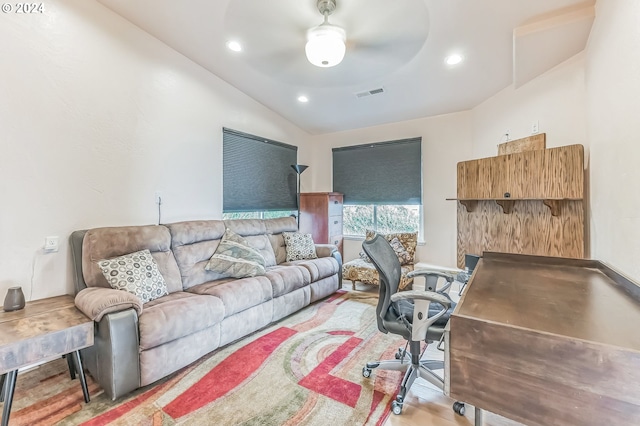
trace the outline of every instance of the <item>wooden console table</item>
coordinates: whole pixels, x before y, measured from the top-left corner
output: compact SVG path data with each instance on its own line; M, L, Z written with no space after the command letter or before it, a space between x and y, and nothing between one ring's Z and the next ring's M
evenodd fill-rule
M72 356L82 386L85 402L89 402L89 395L80 357L79 350L94 345L94 323L75 307L73 297L66 295L26 303L25 309L9 312L0 312L0 373L3 379L3 388L2 395L4 402L1 426L8 424L18 369L37 363L56 359L66 354L68 361Z
M640 287L601 262L589 260L492 253L484 253L467 288L450 319L446 356L445 392L453 398L532 426L617 425L638 424L640 417L640 334L636 331L640 320Z

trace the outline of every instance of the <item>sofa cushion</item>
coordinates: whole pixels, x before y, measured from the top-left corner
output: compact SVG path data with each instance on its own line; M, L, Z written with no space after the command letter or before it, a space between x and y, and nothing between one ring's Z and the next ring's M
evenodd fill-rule
M286 261L288 262L296 260L313 259L317 258L315 247L311 234L307 233L291 232L283 232L286 248Z
M225 314L225 309L221 300L215 297L196 295L185 292L176 292L155 300L144 305L142 313L139 317L140 345L140 350L146 350L194 333L212 326L221 322Z
M280 264L286 261L286 248L283 235L283 232L295 232L298 230L296 219L292 217L281 217L283 218L271 219L265 222L266 228L273 251L275 254L276 264Z
M265 274L265 260L261 254L255 249L249 246L246 240L228 228L211 258L205 267L208 271L213 271L219 274L223 277L239 278L252 277Z
M335 274L339 273L340 266L337 260L332 257L325 257L323 258L300 260L286 263L281 266L292 265L301 266L309 270L311 282L315 282Z
M166 282L160 273L156 263L148 249L109 259L104 259L97 262L103 274L113 289L125 291L130 293L138 297L143 304L168 294Z
M97 263L99 260L112 258L146 249L150 251L157 264L159 271L164 278L169 293L182 290L182 283L179 269L171 249L171 235L167 227L160 225L151 225L147 226L138 226L95 228L87 231L82 241L82 271L87 287L100 287L111 288Z
M278 297L308 285L312 282L309 270L303 266L290 264L281 264L267 269L266 276L268 278L273 289L273 298Z
M224 279L212 281L197 285L189 288L188 292L200 295L208 295L215 296L221 300L225 308L225 318L270 300L273 296L272 286L266 275L246 278L236 279Z

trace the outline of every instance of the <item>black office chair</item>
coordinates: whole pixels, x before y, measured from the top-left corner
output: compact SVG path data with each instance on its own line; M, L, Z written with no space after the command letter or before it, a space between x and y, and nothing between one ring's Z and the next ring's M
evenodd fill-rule
M425 379L440 389L444 389L444 378L434 371L444 369L443 361L421 359L429 343L441 342L447 322L455 304L445 292L454 280L454 275L429 271L414 271L414 276L427 276L427 289L440 278L444 278L446 283L439 292L416 290L397 292L400 279L400 264L395 252L385 238L376 235L373 239L363 242L363 249L375 266L379 274L379 299L376 311L378 328L381 332L400 335L408 341L404 349L400 348L396 354L395 360L368 362L362 371L363 377L370 377L372 370L377 368L387 370L406 370L398 395L392 403L393 414L401 414L404 400L408 391L417 377ZM453 409L457 414L464 415L464 403L454 402ZM427 343L422 351L421 346L423 341Z

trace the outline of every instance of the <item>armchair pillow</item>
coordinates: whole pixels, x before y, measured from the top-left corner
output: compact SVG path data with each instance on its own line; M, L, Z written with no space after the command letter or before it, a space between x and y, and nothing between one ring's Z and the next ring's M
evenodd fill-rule
M417 232L412 233L401 233L381 234L390 244L396 253L401 265L407 265L415 263L415 252L417 244ZM365 240L370 240L376 235L375 231L367 229ZM360 252L360 257L364 260L370 263L370 260L364 252Z
M215 272L220 275L220 278L228 277L237 278L252 277L265 274L265 260L258 250L251 248L246 239L227 228L219 244L214 253L205 267L206 270Z
M315 244L312 238L311 234L300 233L296 232L283 232L283 237L285 242L286 252L286 261L288 262L298 260L313 259L317 259Z
M167 284L159 271L155 260L148 249L109 259L104 259L97 262L102 272L110 286L115 289L127 291L137 296L144 303L151 301L168 294Z

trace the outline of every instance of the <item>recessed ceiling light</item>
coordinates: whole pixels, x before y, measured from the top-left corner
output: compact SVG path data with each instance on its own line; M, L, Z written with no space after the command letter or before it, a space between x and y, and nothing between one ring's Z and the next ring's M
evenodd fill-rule
M242 45L237 41L230 41L227 43L227 47L231 50L235 52L241 52L242 50Z
M307 96L302 95L298 97L297 100L302 103L307 103L309 100Z
M456 65L462 62L463 61L463 57L461 55L457 54L453 54L449 56L448 55L445 59L445 62L449 65Z

